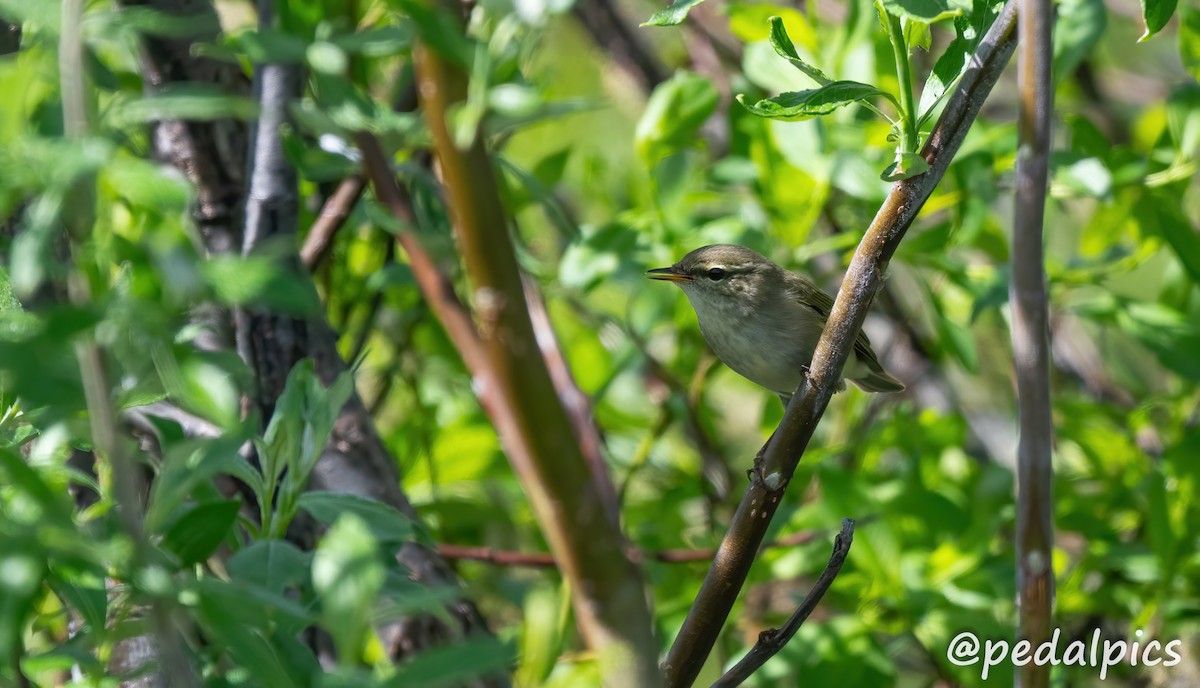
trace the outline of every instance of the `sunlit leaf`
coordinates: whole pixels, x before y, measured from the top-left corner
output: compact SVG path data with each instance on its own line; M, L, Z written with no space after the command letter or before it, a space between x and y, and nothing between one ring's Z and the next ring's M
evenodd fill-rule
M313 558L312 573L313 586L320 596L325 623L341 653L348 656L354 656L370 626L371 610L384 583L384 569L379 557L378 545L365 522L357 514L348 512L340 515L321 541Z
M875 86L851 81L835 81L817 89L786 93L749 105L741 94L737 100L752 113L764 118L795 120L825 115L841 107L877 96L892 97L888 94Z
M1141 0L1142 13L1145 25L1145 31L1138 41L1144 41L1160 31L1167 23L1174 12L1177 0Z
M898 155L898 159L886 168L881 175L882 181L895 182L917 176L929 170L929 164L923 156L917 153L903 152Z
M795 67L821 85L829 84L832 80L819 70L800 58L790 37L787 32L782 17L773 16L768 19L770 28L769 40L776 53L783 57Z
M651 161L685 147L693 145L696 139L695 133L714 112L718 102L718 94L710 81L692 73L681 72L655 88L637 125L634 142L643 159Z
M947 0L883 0L883 6L888 13L903 19L913 20L931 24L962 14L962 9L953 5Z
M677 25L683 22L686 18L691 9L701 4L705 0L677 0L668 7L655 13L652 17L645 22L640 26L666 26Z

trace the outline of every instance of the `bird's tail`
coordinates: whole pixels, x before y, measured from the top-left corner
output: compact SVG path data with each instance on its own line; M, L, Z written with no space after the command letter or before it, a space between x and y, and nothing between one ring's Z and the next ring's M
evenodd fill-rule
M903 384L881 368L872 367L867 374L849 380L866 392L888 393L901 392L906 388Z

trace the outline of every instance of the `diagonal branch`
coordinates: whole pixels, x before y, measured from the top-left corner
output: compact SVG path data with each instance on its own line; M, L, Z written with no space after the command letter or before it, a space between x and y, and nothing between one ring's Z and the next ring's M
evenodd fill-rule
M855 524L853 519L845 518L842 522L841 530L835 538L833 551L826 567L804 600L784 625L778 629L770 629L761 633L757 642L740 661L713 684L711 688L733 688L739 685L785 646L815 609L841 570L848 555L852 543Z
M1011 333L1017 388L1020 429L1017 466L1017 577L1020 639L1039 645L1050 638L1054 587L1051 559L1053 544L1052 462L1051 452L1053 432L1049 378L1049 318L1043 248L1043 229L1050 146L1053 93L1051 36L1053 11L1049 0L1020 0L1020 40L1018 63L1019 131L1013 232L1011 300ZM1034 662L1017 669L1020 686L1041 687L1050 685L1050 667Z
M838 379L893 253L925 201L943 176L987 96L998 79L1015 48L1016 3L1007 4L983 40L921 153L931 166L927 173L896 183L859 244L813 358L810 374L798 389L779 426L755 462L750 485L736 511L707 576L663 666L669 687L691 686L707 658L735 602L788 483L836 387Z
M365 183L361 176L355 175L341 181L333 193L325 202L317 218L313 223L300 250L301 261L311 272L330 248L335 234L343 225L361 196Z

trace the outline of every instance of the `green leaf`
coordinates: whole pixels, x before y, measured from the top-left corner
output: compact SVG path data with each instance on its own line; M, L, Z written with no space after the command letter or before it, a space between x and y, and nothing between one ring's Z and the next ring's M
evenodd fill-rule
M773 16L768 19L770 29L769 40L776 53L785 58L792 65L821 85L830 84L832 80L821 71L800 58L787 32L782 18L778 16Z
M332 636L341 656L351 657L359 655L362 641L370 628L372 610L384 583L385 571L379 556L378 544L365 521L352 511L340 514L333 525L322 539L313 558L312 579L314 588L320 596L325 626Z
M475 50L472 41L463 31L460 20L450 12L436 5L426 3L420 0L391 0L389 4L396 6L412 20L422 41L446 59L452 62L458 67L469 71Z
M352 372L343 372L327 390L317 378L311 358L297 363L290 372L277 402L263 439L264 453L264 474L271 483L288 470L287 488L297 495L308 478L323 450L339 413L354 391Z
M705 0L677 0L668 7L655 13L650 19L640 25L643 26L668 26L677 25L683 22L686 18L691 9L701 4Z
M216 646L226 648L236 665L255 679L254 684L272 688L286 688L310 684L308 678L320 672L319 665L307 647L288 639L313 620L311 614L287 598L241 582L225 582L213 577L201 578L195 589L184 594L197 600L197 617L205 630L205 637L211 639Z
M230 46L244 55L249 62L257 64L274 63L299 63L305 60L308 43L305 39L276 29L263 29L255 31L244 31L226 40Z
M1191 226L1180 205L1180 196L1168 192L1164 193L1149 193L1142 196L1135 206L1135 214L1142 233L1160 235L1169 245L1184 268L1186 273L1193 284L1200 285L1200 236Z
M233 475L253 486L257 494L261 494L261 477L238 452L244 440L234 434L227 434L219 438L187 440L166 449L160 472L153 484L146 517L146 528L151 532L162 532L166 525L174 520L184 500L196 486L207 482L219 472Z
M308 46L306 53L307 62L316 72L336 76L344 76L349 65L349 59L345 51L339 46L333 43L325 41L316 41Z
M258 105L253 99L229 94L215 87L196 84L166 86L149 95L130 98L117 102L106 111L105 118L108 125L115 128L174 119L193 121L208 121L220 119L233 119L250 120L258 117Z
M755 115L765 118L795 120L826 115L841 107L877 96L882 96L892 99L889 94L874 86L854 81L835 81L816 89L785 93L775 97L759 101L752 105L746 103L743 95L738 95L738 102Z
M441 688L466 684L472 679L493 671L507 674L513 658L513 651L492 638L476 635L458 644L436 647L422 651L411 660L397 666L395 675L382 684L387 688Z
M305 582L308 578L312 554L302 551L289 542L280 540L264 540L253 543L235 553L226 563L227 570L232 578L245 581L280 594L289 587Z
M564 630L563 626L568 616L565 612L569 609L569 599L562 586L541 585L531 589L525 596L523 617L525 621L521 641L519 666L513 674L518 686L542 686L551 673L562 651Z
M205 560L212 554L225 538L236 521L241 505L241 500L224 500L201 503L183 512L165 534L163 540L163 546L175 554L185 566L194 564Z
M881 175L882 180L888 182L894 182L920 175L928 171L930 166L923 156L918 153L910 152L903 152L898 155L899 159L887 167Z
M951 87L966 70L968 62L967 58L971 48L972 42L959 33L938 59L930 73L922 90L918 107L920 115L918 127L922 126L932 114L937 105L948 92Z
M1053 39L1053 69L1056 82L1063 80L1074 71L1079 64L1093 49L1105 32L1108 18L1108 13L1103 0L1061 0L1058 4Z
M67 605L76 611L91 630L106 629L108 592L105 583L105 570L98 565L80 569L73 566L56 566L51 569L50 584L56 595Z
M384 26L371 28L351 34L336 37L331 41L347 52L368 57L385 57L398 54L408 49L411 45L413 37L413 32L410 25Z
M1119 327L1137 339L1155 354L1161 364L1192 381L1200 381L1200 359L1195 354L1200 348L1200 331L1195 322L1178 311L1159 304L1127 302L1116 313L1116 320Z
M902 30L905 43L909 53L911 55L914 49L919 48L928 52L932 44L932 35L929 24L925 22L906 18L902 20Z
M209 575L196 581L194 592L206 602L211 602L230 621L246 627L267 631L279 626L297 630L314 621L314 614L300 603L285 595L242 580L224 581Z
M887 12L902 19L919 21L931 24L950 18L961 15L963 9L951 5L947 0L883 0L883 6Z
M1146 28L1144 34L1139 38L1139 42L1145 41L1162 29L1170 19L1176 7L1176 0L1141 0L1142 13Z
M321 523L334 524L340 515L353 514L369 528L374 538L384 544L393 545L413 541L416 536L414 525L407 517L386 504L353 494L317 491L309 491L300 496L297 502L298 506L307 511Z
M319 301L310 278L280 257L219 255L202 264L201 271L206 280L221 301L230 305L257 305L295 315L306 315L315 313L319 307Z
M635 145L643 160L651 162L694 144L696 140L695 133L715 111L719 98L715 88L708 80L689 72L679 72L670 79L657 86L647 102L646 107L637 125L635 133Z
M1185 4L1180 10L1179 41L1179 48L1184 67L1193 78L1200 82L1200 9L1195 9Z

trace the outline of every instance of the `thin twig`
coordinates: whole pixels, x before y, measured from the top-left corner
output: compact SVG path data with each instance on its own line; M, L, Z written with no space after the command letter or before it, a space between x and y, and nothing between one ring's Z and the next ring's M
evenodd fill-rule
M763 631L755 644L740 661L713 684L711 688L733 688L739 685L785 646L815 609L843 567L852 543L855 524L854 519L844 518L839 534L835 537L833 549L829 562L809 593L785 624L780 628Z
M397 233L396 239L407 254L417 285L462 357L468 369L474 374L485 369L485 356L480 338L469 311L459 298L450 279L440 271L417 237L411 231L403 230ZM375 196L393 216L409 227L415 226L408 194L398 183L378 140L372 134L361 132L354 135L355 142L363 156L363 162Z
M1053 544L1052 460L1051 451L1053 432L1049 378L1049 319L1043 245L1043 230L1053 103L1051 33L1054 13L1049 0L1020 0L1018 76L1019 106L1018 125L1019 142L1016 169L1011 283L1010 288L1012 346L1016 376L1020 427L1017 466L1017 574L1019 621L1019 638L1037 646L1050 638L1054 589L1051 559ZM1017 683L1024 688L1041 688L1049 685L1050 666L1032 661L1018 669Z
M931 166L927 173L896 183L860 243L846 275L814 355L809 374L797 390L776 431L756 460L750 485L736 511L708 574L663 666L669 687L690 687L703 666L735 602L796 466L833 394L857 333L861 330L874 295L882 283L886 267L907 230L945 172L975 118L1015 48L1015 3L1008 3L978 47L971 63L921 152Z
M354 175L341 181L335 190L325 202L317 218L313 223L300 251L301 261L309 271L313 270L330 248L335 234L342 227L357 203L365 187L365 181L361 175Z
M566 360L561 351L542 296L535 282L525 274L521 276L535 337L562 405L571 421L593 480L604 502L610 522L617 528L620 524L620 506L617 492L603 455L603 439L594 420L590 400L578 386Z
M439 543L437 547L438 553L448 560L469 560L503 566L538 568L552 568L557 566L552 554L540 552L524 552L483 547ZM717 551L711 548L691 549L667 549L648 551L631 546L626 553L634 561L653 561L665 564L683 564L710 561ZM806 544L826 535L827 531L818 530L796 532L767 544L763 548L786 548Z

